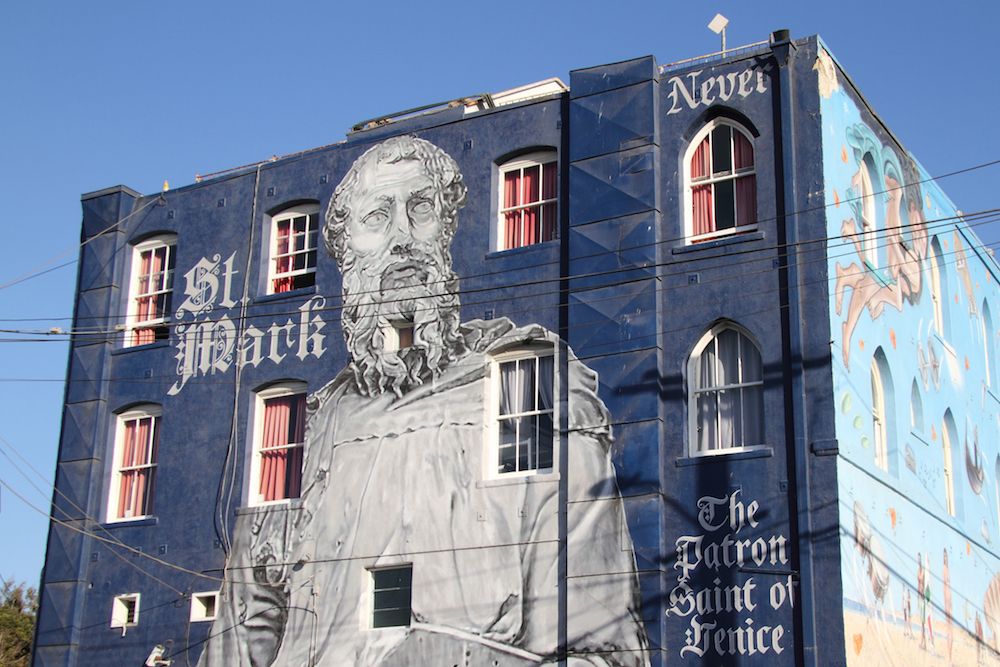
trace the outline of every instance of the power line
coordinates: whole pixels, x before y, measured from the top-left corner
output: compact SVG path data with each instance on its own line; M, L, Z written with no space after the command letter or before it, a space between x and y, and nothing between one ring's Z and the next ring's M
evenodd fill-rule
M77 379L65 378L42 379L38 378L0 378L0 382L15 381L58 382L99 382L145 384L175 382L178 375L155 375L147 378L114 377L105 379L81 378ZM769 266L754 272L741 274L728 273L714 279L691 284L684 284L673 287L657 287L656 295L661 296L669 291L691 289L732 280L744 280L755 275L771 273L776 270ZM687 325L672 327L629 338L633 341L686 331L705 328L703 323L692 323ZM849 256L856 256L856 250L850 249L839 255L828 256L821 247L810 251L818 256L814 259L799 261L799 266L817 263L825 263L832 259ZM766 287L752 292L744 291L740 293L743 300L751 297L783 292L783 288ZM203 385L233 386L231 380L213 381L207 376L198 376L187 381ZM765 313L787 307L780 304L756 310L732 314L732 319ZM838 278L834 275L799 283L804 286L835 282ZM600 287L627 285L652 280L657 276L645 276ZM603 323L603 319L576 322L577 326L582 328ZM855 271L841 276L859 276L870 272L868 268L860 267ZM603 301L614 301L620 299L620 295L613 295L587 303L593 304ZM506 313L510 315L527 312L536 312L531 307ZM940 254L941 258L958 255L959 249ZM951 266L961 260L955 256L954 261L942 261L941 266ZM510 334L510 342L516 342L520 333L516 330ZM887 270L906 264L901 262L883 267ZM458 369L464 365L461 361L450 366ZM756 261L770 261L772 257L767 257ZM503 344L503 337L494 343ZM615 345L618 341L611 341L607 345Z
M908 183L833 202L802 209L784 214L785 219L808 213L818 211L848 203L887 194L894 191L903 190L913 186L928 183L1000 164L1000 158ZM137 210L76 246L80 248L122 224L130 218L154 203L167 202L167 194L161 193L150 197L150 201ZM689 236L680 236L661 240L648 244L641 244L634 249L651 246L688 241ZM490 276L510 273L509 269L468 275L464 279ZM524 270L558 264L558 260L530 265L523 265L514 270ZM29 275L1 285L1 289L20 283L35 276ZM776 221L781 215L758 219L757 223ZM50 267L40 272L45 273L59 267ZM256 193L252 207L256 208ZM587 255L575 259L587 259ZM239 178L250 174L239 174ZM248 262L251 254L248 248ZM70 265L74 260L61 266ZM626 249L622 249L614 252L621 252ZM255 219L251 224L257 224ZM258 165L258 173L261 165Z
M564 280L577 280L600 277L664 267L672 268L695 262L699 263L717 259L724 259L731 263L737 257L810 246L831 241L846 240L845 235L835 235L801 241L794 244L770 244L765 246L726 252L726 247L714 247L705 249L723 251L709 256L697 253L693 256L640 266L631 266L601 271L549 278L543 278L512 284L475 288L459 289L455 294L459 296L482 293L510 291L527 287L558 283ZM952 221L963 221L965 227L971 228L995 222L1000 212L998 208L967 214L944 217L863 233L865 237L875 236L890 239L892 235L906 231L929 231L933 229L952 228ZM77 334L82 336L121 335L121 330L95 329L79 329L66 333L41 332L13 329L0 330L0 333L43 336L42 340L66 340L56 337ZM582 288L569 288L564 290L535 293L526 295L520 292L506 296L501 295L482 301L462 304L467 308L477 305L489 305L501 302L568 292L579 292ZM301 315L301 311L297 309L292 311L274 311L247 316L250 320ZM329 312L342 310L345 306L341 304L310 309L311 313ZM157 326L168 328L191 325L191 322L172 322ZM684 275L684 268L676 273L660 273L657 277L661 279ZM585 289L596 289L615 286L615 282L593 286ZM338 296L314 295L310 298L337 300ZM27 342L35 339L20 339L0 338L0 342L8 341ZM218 322L219 319L206 318L196 321L200 324ZM773 258L770 254L759 259L750 259L746 261L766 261ZM398 302L404 299L384 299L384 303ZM358 294L372 294L380 291L372 290ZM120 320L124 318L111 316L105 319ZM617 254L617 251L607 251L603 254ZM855 237L861 237L862 232L856 232ZM256 304L263 307L268 304Z

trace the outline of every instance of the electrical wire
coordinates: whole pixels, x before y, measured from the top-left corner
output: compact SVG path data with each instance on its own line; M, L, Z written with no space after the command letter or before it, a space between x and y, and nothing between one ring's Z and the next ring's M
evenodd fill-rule
M723 258L731 266L735 258L750 255L810 246L827 242L849 240L845 235L835 235L801 241L794 244L771 244L752 248L726 251L726 247L712 247L705 250L721 250L721 253L706 255L696 253L692 256L639 266L630 266L602 271L580 273L565 277L543 278L511 284L478 288L457 289L457 296L483 293L522 290L508 296L499 296L486 300L463 304L467 309L476 305L487 305L533 297L604 288L622 283L606 283L584 288L569 288L545 292L538 292L526 295L522 291L527 287L557 283L563 280L578 280L604 277L664 267L676 268L691 263L701 263ZM965 221L965 227L971 228L995 222L1000 218L1000 207L973 213L943 217L864 233L865 237L888 237L906 231L927 231L953 227L953 221ZM0 329L0 333L44 336L43 340L65 340L56 336L86 335L95 337L101 335L120 336L121 330L95 329L76 329L69 332L33 331L14 329ZM300 316L302 311L298 309L290 311L271 311L252 316L251 319L273 318L286 315ZM346 307L341 304L312 309L309 313L337 312ZM663 279L686 274L686 268L673 273L660 273L656 278ZM192 322L174 322L157 326L167 328L190 325ZM201 324L218 322L220 319L204 318L196 321ZM326 295L312 295L312 299L320 298L333 301L334 297ZM359 291L359 295L377 294L380 290ZM773 259L771 255L748 261L769 261ZM398 302L403 299L381 299L386 303ZM13 339L0 338L0 342ZM859 237L863 234L859 232L853 236ZM244 289L249 286L244 280ZM605 254L616 254L615 250Z
M838 207L843 204L884 195L897 190L904 190L908 187L932 182L986 168L1000 164L1000 159L981 163L942 174L918 180L908 184L903 184L877 191L833 202L802 209L784 214L786 219L832 207ZM80 248L121 224L153 203L160 202L166 202L166 196L161 192L136 211L79 244ZM688 241L688 235L664 239L647 244L641 244L631 249ZM510 269L474 274L465 275L465 280L481 277L486 277L510 273ZM558 264L558 260L520 266L515 270L523 270ZM758 223L778 220L779 215L765 218L759 218ZM0 289L26 280L29 276L0 286ZM579 260L588 258L588 256L573 258ZM623 252L628 249L620 249L612 252ZM258 163L258 172L264 163ZM604 255L604 251L593 256ZM52 320L64 318L45 318ZM962 213L954 217L962 217Z

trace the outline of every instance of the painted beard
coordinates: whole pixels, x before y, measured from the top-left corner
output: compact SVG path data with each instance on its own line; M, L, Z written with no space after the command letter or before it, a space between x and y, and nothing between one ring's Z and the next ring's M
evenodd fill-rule
M439 257L413 248L402 248L372 263L363 263L356 258L344 271L344 304L342 322L348 349L352 359L351 366L359 393L374 397L388 390L399 396L441 373L465 351L464 339L459 333L460 320L457 277ZM385 332L399 321L413 322L413 341L411 346L400 350L386 350Z

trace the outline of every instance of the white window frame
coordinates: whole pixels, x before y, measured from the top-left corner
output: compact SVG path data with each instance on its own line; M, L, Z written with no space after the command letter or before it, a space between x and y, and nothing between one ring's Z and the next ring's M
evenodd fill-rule
M498 165L497 194L497 212L494 246L497 251L503 251L532 246L558 239L559 235L559 195L560 179L559 172L560 168L558 151L554 149L546 149L532 152L512 159ZM538 208L540 218L543 206L554 203L556 212L554 232L551 239L539 240L531 244L522 243L510 248L506 247L505 230L505 214L511 211ZM539 182L539 200L537 201L512 207L504 207L504 187L506 175L514 171L523 171L528 168L538 166L540 179L542 180L543 166L554 162L556 166L556 197L543 199L543 181Z
M872 403L871 409L872 415L874 462L877 468L887 472L889 468L888 451L888 433L886 419L885 385L877 357L873 359L870 366Z
M307 395L307 384L299 381L289 381L275 384L256 392L254 398L253 421L249 481L247 505L252 506L259 506L287 504L294 498L285 498L268 501L262 499L260 492L260 479L263 453L262 444L264 430L265 400L300 394ZM303 462L305 443L291 443L281 447L286 449L299 448L303 450Z
M114 596L112 607L112 611L110 623L110 628L122 628L123 632L128 628L137 626L139 622L141 593L131 593ZM133 617L130 622L128 618L128 605L130 601L133 605Z
M147 329L156 329L169 326L173 286L173 274L177 268L170 268L171 260L175 257L177 236L173 234L164 234L151 237L133 245L129 276L129 292L126 310L126 320L123 343L125 348L156 343L155 336L151 343L136 343L133 339L137 331ZM166 247L165 260L164 279L158 289L140 293L138 282L140 274L142 254L159 248ZM138 321L138 299L167 294L166 307L160 317Z
M142 404L117 415L114 442L112 455L106 519L110 523L133 521L148 518L155 515L149 512L153 505L151 495L146 504L147 514L121 517L117 517L117 508L120 497L122 474L128 471L142 469L149 469L154 492L158 462L153 459L142 465L125 467L121 464L124 453L126 423L147 418L153 419L154 428L151 432L151 437L156 437L156 432L162 431L162 407L154 404Z
M560 391L559 357L556 346L549 344L507 350L492 356L489 361L486 430L487 454L484 460L484 479L506 479L555 473L559 455ZM513 471L499 471L500 441L500 413L502 382L501 368L504 364L534 358L536 365L536 409L527 412L502 415L506 417L551 414L552 424L552 465L544 468L529 468ZM552 386L553 406L551 410L537 409L537 360L544 357L551 357L553 370Z
M190 615L190 622L214 621L218 614L218 607L220 599L219 591L204 591L202 592L192 593ZM208 614L208 606L206 602L211 599L213 614Z
M735 181L739 178L751 175L756 177L757 173L756 167L758 163L757 146L752 133L739 123L723 117L711 120L702 127L689 144L683 158L683 204L686 244L690 245L732 235L756 231L758 227L757 221L741 226L737 224L732 227L697 235L694 234L693 198L692 193L694 187L718 183L730 180L734 182L734 199L736 195ZM730 173L717 176L713 175L710 161L709 175L694 182L691 173L691 161L701 142L721 125L725 125L741 133L749 142L754 152L754 164L752 168L745 168L738 171L735 166L735 149L730 138L730 158L732 165ZM755 181L755 208L759 205ZM715 223L714 194L713 187L713 224ZM738 213L734 202L734 214L738 221Z
M286 209L272 216L270 220L269 247L267 262L267 272L266 294L275 294L275 281L284 278L294 279L299 276L317 274L318 246L320 223L319 204L304 204ZM307 218L303 248L290 248L288 252L279 255L277 246L278 240L278 225L282 222L304 216ZM279 258L286 257L291 258L294 266L294 258L299 255L306 255L306 264L304 268L278 272L276 265ZM309 265L309 253L312 253L312 264ZM293 239L297 237L293 232L289 239ZM305 289L309 286L288 290Z
M763 406L764 395L763 360L760 347L754 337L744 328L732 322L726 321L715 325L701 337L693 348L687 363L688 389L687 393L689 433L688 453L691 457L708 456L715 456L747 451L759 450L765 448L764 440L766 429ZM698 398L700 394L728 391L741 391L753 387L760 387L761 395L761 414L759 418L762 442L730 447L718 446L703 450L699 448L701 426L698 416ZM755 348L761 361L760 380L754 381L744 381L744 356L740 348L738 376L739 382L727 385L719 384L709 387L700 387L700 360L706 349L726 330L732 330L739 334ZM745 404L741 396L740 405L742 411ZM716 423L716 433L720 432L720 425ZM718 421L718 408L715 416ZM740 422L745 425L745 418Z
M415 588L414 581L414 568L411 562L367 568L365 571L367 579L366 589L367 593L366 600L361 606L365 616L362 628L367 630L384 631L404 631L412 625L413 619L413 596ZM410 595L408 619L406 625L386 625L376 626L375 621L375 614L380 610L376 607L375 600L376 593L375 578L377 573L399 570L410 570Z

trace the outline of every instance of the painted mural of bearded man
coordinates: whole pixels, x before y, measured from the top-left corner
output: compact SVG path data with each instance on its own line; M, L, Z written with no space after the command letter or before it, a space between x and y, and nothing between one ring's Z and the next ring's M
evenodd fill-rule
M467 191L456 163L437 146L413 137L395 137L376 145L358 158L336 190L328 208L324 230L326 245L344 274L343 328L352 364L309 398L301 503L239 517L218 615L200 665L522 665L556 663L633 666L648 664L648 644L641 620L635 559L610 454L611 435L607 410L596 394L597 378L552 333L537 325L518 327L506 318L460 323L458 280L451 267L450 247Z

